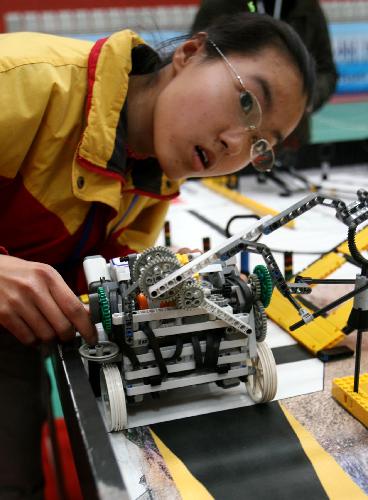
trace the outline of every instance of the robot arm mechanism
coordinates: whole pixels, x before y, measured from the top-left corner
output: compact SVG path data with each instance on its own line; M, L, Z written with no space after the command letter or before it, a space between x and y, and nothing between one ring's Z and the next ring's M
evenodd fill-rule
M292 296L292 294L310 293L311 289L305 283L287 284L268 247L254 241L263 234L269 234L290 222L317 205L321 205L335 209L337 218L352 230L368 219L368 192L360 189L357 193L358 200L348 205L342 200L317 194L311 194L274 217L265 217L258 221L250 230L236 234L221 244L149 287L150 298L156 298L173 289L212 262L218 259L225 261L240 251L246 251L261 254L270 273L273 281L278 290L287 298L296 309L302 318L303 322L307 323L313 320L313 316L306 311Z
M310 293L310 286L302 279L292 284L286 282L269 248L256 240L263 234L269 234L319 204L334 208L338 219L348 226L353 236L358 225L368 219L367 191L359 191L357 201L349 205L340 200L312 194L275 217L265 217L246 230L231 237L202 255L178 256L165 247L153 247L138 255L112 259L108 264L102 256L87 257L84 262L85 275L88 283L91 315L93 322L100 325L100 342L94 347L83 344L79 350L84 359L100 363L102 400L109 402L104 406L109 430L120 430L129 426L125 400L139 402L146 394L213 382L225 389L244 381L249 395L255 402L269 401L275 397L277 386L276 364L271 351L265 342L267 322L264 310L271 298L273 284L291 302L300 315L304 324L315 318L294 299L293 294ZM257 266L246 283L241 277L231 258L242 250L262 255L266 266Z

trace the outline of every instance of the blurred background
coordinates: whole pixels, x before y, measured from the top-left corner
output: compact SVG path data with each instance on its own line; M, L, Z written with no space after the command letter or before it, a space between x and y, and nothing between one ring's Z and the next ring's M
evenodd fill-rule
M156 46L168 38L187 32L192 23L199 4L199 0L40 0L2 0L0 4L0 32L27 31L35 31L80 37L93 40L115 31L128 27L136 31L144 37L147 42ZM368 0L321 0L321 4L328 20L335 61L337 65L340 76L336 94L368 93Z
M368 0L320 0L328 23L333 54L339 76L336 90L330 101L331 104L344 104L344 106L327 106L313 117L310 142L298 157L296 167L300 168L313 167L327 161L329 165L345 165L366 163L368 148L368 115L367 111L368 97ZM190 28L199 6L200 0L25 0L0 0L0 32L35 31L94 40L125 28L132 29L141 35L148 43L157 48L166 40L187 32ZM334 132L328 132L330 123ZM359 114L359 122L354 121Z

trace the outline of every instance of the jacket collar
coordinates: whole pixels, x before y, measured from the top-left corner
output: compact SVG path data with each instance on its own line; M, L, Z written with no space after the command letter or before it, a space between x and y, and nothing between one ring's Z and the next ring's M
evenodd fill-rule
M130 73L132 69L132 52L134 48L144 44L143 40L131 30L124 30L109 37L97 41L92 48L88 62L88 88L86 108L86 126L73 164L73 190L76 196L85 200L107 203L117 210L119 206L121 190L133 192L157 198L169 199L178 195L179 183L169 181L163 173L156 159L152 158L136 161L128 160L125 146L126 124L126 109L125 105ZM82 190L77 184L82 173L84 178ZM105 178L103 182L104 188L101 188L101 176ZM96 189L97 182L100 186Z

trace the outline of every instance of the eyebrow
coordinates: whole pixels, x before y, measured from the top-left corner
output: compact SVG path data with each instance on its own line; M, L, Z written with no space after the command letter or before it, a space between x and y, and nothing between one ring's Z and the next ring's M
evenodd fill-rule
M272 107L273 103L273 100L271 91L269 83L263 78L259 76L255 75L257 76L254 76L254 80L258 83L261 88L265 101L266 105L266 109L268 110Z

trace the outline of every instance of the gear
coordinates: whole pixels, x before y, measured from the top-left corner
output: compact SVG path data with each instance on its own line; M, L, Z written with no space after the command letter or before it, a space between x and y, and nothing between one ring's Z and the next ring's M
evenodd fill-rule
M180 268L179 263L175 255L167 255L162 257L158 256L149 260L149 262L142 268L139 279L139 285L142 292L149 298L149 287L153 285L172 273L174 271ZM169 300L174 298L177 292L176 287L162 294L159 298L163 300Z
M265 340L267 332L267 318L264 307L261 301L257 300L253 305L254 316L255 322L255 333L257 342L261 342Z
M248 278L248 282L250 285L253 295L253 300L256 301L260 299L261 297L261 293L262 289L261 286L261 282L257 274L250 274Z
M201 286L197 283L193 281L188 281L183 283L180 288L178 292L177 303L177 307L181 309L189 309L193 308L198 307L202 304L204 297L204 292Z
M108 299L104 288L102 287L98 287L97 291L100 310L102 321L103 327L107 334L110 334L112 330L112 323L110 307Z
M221 294L211 294L209 298L212 302L216 304L220 307L224 307L228 305L230 301Z
M159 257L172 257L176 258L175 254L171 250L166 247L160 246L152 247L147 249L137 257L133 265L132 273L133 275L133 279L135 282L139 279L142 269L153 259Z
M264 307L267 308L270 303L272 295L273 289L273 282L269 271L266 266L262 265L258 265L254 268L253 273L257 275L260 280L261 286L261 295L260 299Z

